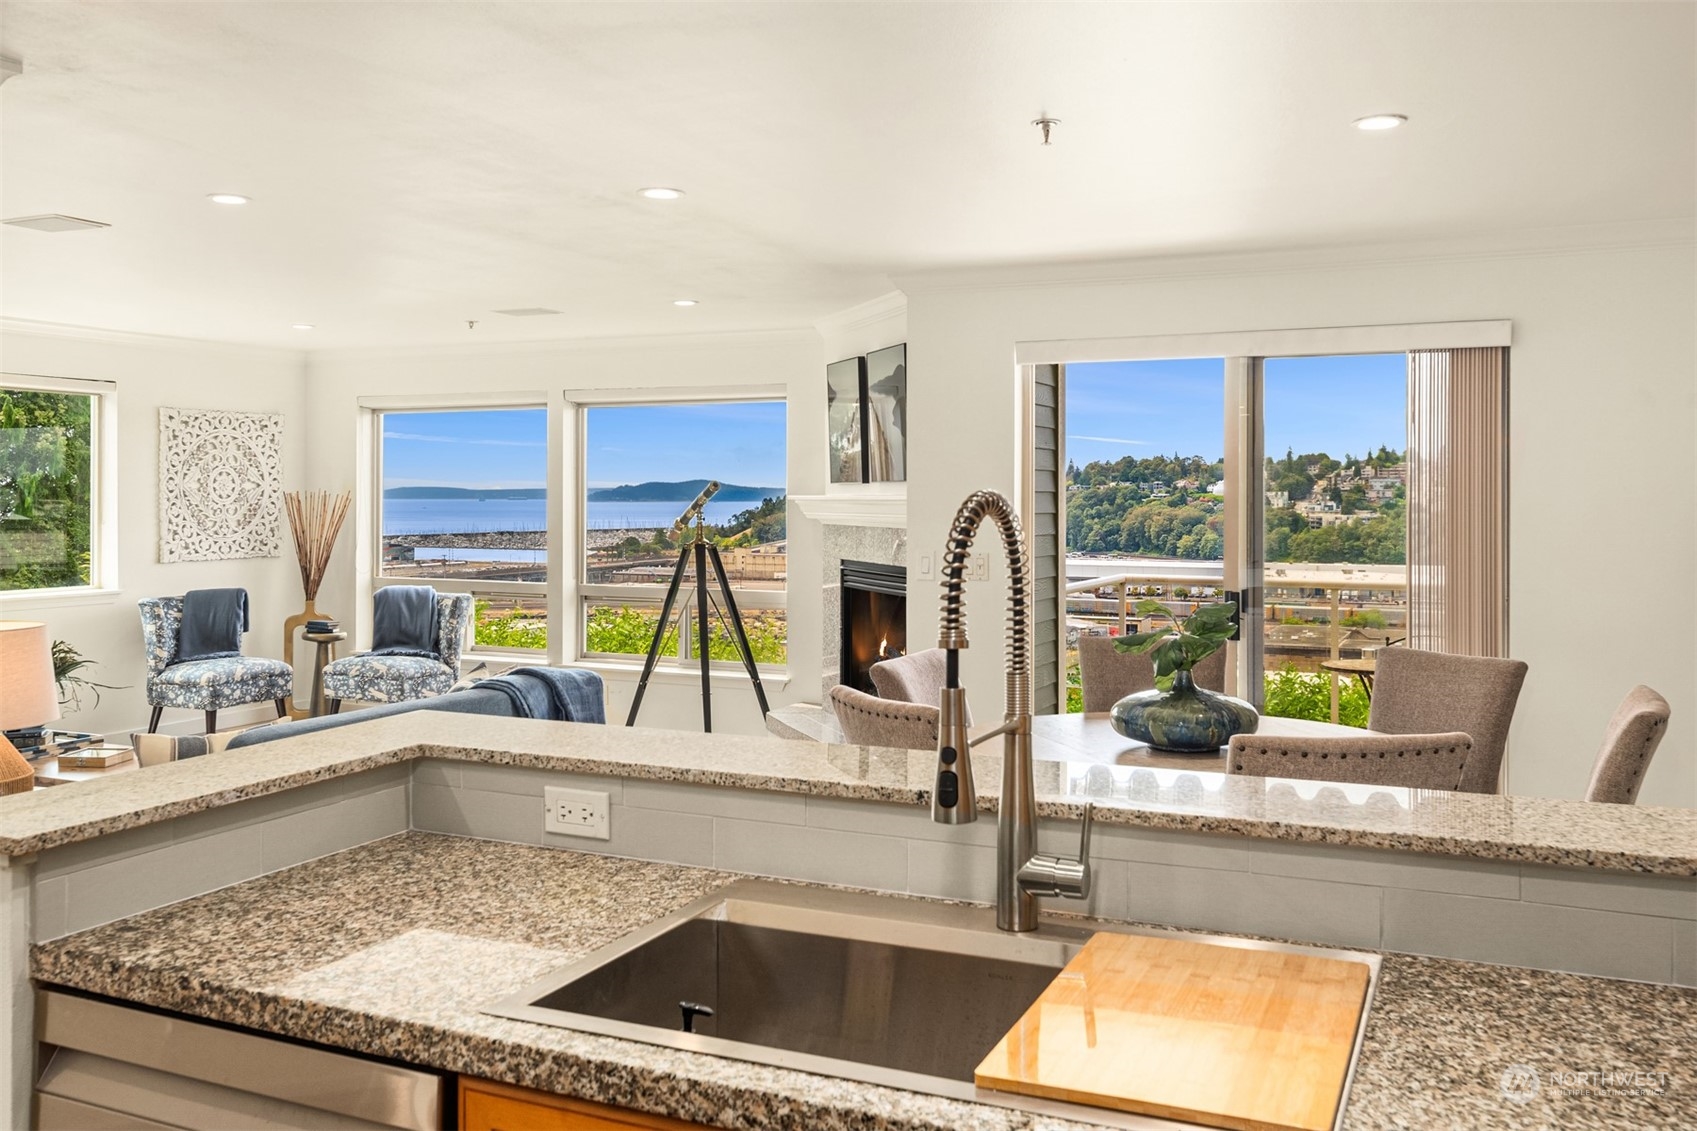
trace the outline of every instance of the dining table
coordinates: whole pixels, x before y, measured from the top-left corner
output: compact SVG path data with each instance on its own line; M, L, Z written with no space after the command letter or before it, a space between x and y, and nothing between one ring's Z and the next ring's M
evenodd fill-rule
M1199 753L1180 753L1158 750L1115 731L1108 712L1035 715L1032 719L1033 757L1043 760L1093 763L1097 764L1226 772L1226 747ZM1269 736L1318 737L1360 736L1374 733L1363 729L1327 722L1262 715L1256 733ZM972 728L979 733L993 730L997 723Z

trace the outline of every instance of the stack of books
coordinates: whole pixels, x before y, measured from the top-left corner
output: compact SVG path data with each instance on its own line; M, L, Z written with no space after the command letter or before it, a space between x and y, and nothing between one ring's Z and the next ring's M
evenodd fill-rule
M103 745L105 741L105 735L80 732L44 730L38 741L28 744L14 741L17 750L29 762L66 755L82 749Z
M305 626L305 632L309 634L320 634L333 633L339 631L339 621L332 619L322 618L308 621Z

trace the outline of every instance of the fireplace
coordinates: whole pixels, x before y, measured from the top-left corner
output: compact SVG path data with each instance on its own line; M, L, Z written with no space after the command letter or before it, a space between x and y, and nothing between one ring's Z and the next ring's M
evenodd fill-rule
M857 561L843 561L841 567L841 643L839 677L841 683L869 693L875 693L869 674L870 667L879 660L906 654L906 571L904 567Z

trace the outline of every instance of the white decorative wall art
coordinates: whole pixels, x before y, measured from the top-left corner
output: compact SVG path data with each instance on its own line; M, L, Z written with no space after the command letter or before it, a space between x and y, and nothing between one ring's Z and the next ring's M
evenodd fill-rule
M282 477L281 460L282 414L160 408L160 559L161 563L280 556Z

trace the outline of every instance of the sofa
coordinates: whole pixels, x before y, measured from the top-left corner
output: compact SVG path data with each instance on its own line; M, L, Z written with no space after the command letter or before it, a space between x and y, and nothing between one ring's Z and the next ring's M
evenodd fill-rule
M416 711L445 711L488 716L546 718L564 721L604 722L604 714L599 708L603 688L599 675L579 669L539 668L521 669L434 697L387 704L332 715L260 725L242 731L209 736L133 735L139 759L144 766L226 750L242 749L298 735L311 734L367 720ZM575 712L549 694L549 682L569 681L597 701L593 713L580 707Z

